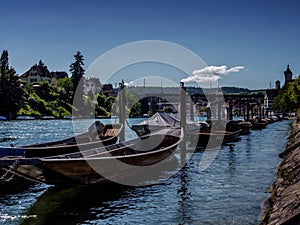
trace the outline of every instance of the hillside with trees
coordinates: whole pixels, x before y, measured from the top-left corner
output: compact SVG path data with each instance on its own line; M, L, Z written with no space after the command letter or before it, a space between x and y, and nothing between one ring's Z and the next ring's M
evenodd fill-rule
M296 79L288 83L281 92L280 95L275 98L273 103L273 107L275 110L279 110L286 113L291 112L296 112L297 110L297 115L300 115L300 74Z
M83 64L83 57L79 51L74 56L75 60L70 66L71 77L58 79L55 85L51 85L48 81L36 82L29 84L25 81L21 81L14 68L9 66L8 51L4 50L1 55L0 62L0 114L10 119L16 118L19 115L25 115L38 117L41 116L53 116L59 118L72 115L72 112L76 112L78 117L106 117L110 115L115 97L105 95L105 93L96 93L95 95L83 96L83 77L84 73ZM73 103L75 92L80 102L74 105ZM46 68L45 64L40 59L38 66L42 66ZM83 113L85 112L89 112L89 114Z

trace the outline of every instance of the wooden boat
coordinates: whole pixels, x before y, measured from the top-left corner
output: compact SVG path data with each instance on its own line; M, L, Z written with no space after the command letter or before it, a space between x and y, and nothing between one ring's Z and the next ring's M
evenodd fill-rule
M0 121L7 121L7 117L3 116L0 115Z
M177 133L174 135L175 129L172 129L170 135L168 132L164 133L155 133L141 139L137 139L121 143L88 150L80 152L40 158L4 157L0 159L0 167L4 170L24 178L38 182L55 185L83 183L86 184L105 183L111 180L126 179L130 176L135 176L138 171L138 167L153 165L160 162L167 161L183 138L183 134L182 129L177 129ZM120 163L131 166L120 166Z
M249 121L252 125L251 129L254 130L260 130L266 128L266 127L268 124L268 122L267 121L259 120L249 120Z
M233 132L227 131L222 131L204 132L200 132L195 134L195 138L197 141L197 147L212 147L216 147L220 145L235 141L240 140L240 135L242 131L241 128L240 130L234 131ZM209 142L209 146L208 145Z
M158 111L153 115L149 118L137 124L131 125L131 129L136 132L137 135L141 137L142 136L152 133L154 133L163 129L176 128L180 128L181 124L180 120L176 115L171 113L167 113L163 111ZM197 124L190 120L187 120L186 125L187 123L186 129L187 127L187 136L192 133L199 132L199 126L195 125Z
M231 120L226 123L226 131L232 132L237 131L241 129L242 131L241 130L241 135L249 134L251 129L252 125L250 122L241 120Z
M240 121L238 124L240 129L242 129L241 135L242 134L250 134L251 132L252 124L250 122L246 121Z
M63 140L45 143L31 145L27 146L9 147L0 147L0 157L9 156L15 156L36 157L44 157L75 152L99 147L105 145L110 145L116 143L117 140L123 126L122 124L112 124L104 125L98 121L96 121L96 125L91 125L88 132L69 138Z
M35 120L35 118L31 116L19 116L15 119L18 120Z

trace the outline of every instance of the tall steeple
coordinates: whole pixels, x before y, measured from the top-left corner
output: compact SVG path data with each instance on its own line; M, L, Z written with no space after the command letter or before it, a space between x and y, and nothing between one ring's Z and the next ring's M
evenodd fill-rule
M280 85L280 81L278 79L275 83L275 86L277 90L280 90L281 86Z
M292 76L293 74L289 67L289 63L287 66L287 68L284 72L285 82L285 86L290 82L292 81Z

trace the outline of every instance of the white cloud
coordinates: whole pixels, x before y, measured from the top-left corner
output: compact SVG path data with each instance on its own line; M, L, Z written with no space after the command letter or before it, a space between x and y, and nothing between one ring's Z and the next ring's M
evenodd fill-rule
M193 82L193 81L202 83L209 82L217 82L215 81L219 80L220 76L214 75L198 74L193 74L193 75L188 77L181 80L181 82Z
M241 66L235 66L237 67L233 67L226 71L229 73L234 72L238 72L245 69L245 67Z
M195 70L194 70L192 75L188 77L181 80L181 82L194 82L192 81L204 83L205 82L214 82L218 81L221 77L221 76L230 74L231 73L235 73L245 69L245 67L243 66L239 66L233 67L228 69L226 65L221 65L223 66L208 66L201 69Z
M129 83L125 82L124 83L125 86L129 86L133 85L134 81L130 81Z

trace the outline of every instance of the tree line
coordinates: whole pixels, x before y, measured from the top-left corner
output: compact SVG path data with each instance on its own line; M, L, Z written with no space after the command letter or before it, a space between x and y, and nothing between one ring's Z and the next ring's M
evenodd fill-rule
M272 107L276 110L281 110L279 111L287 113L292 112L297 112L298 118L300 114L300 74L297 78L290 82L285 85L278 96L274 99Z
M110 96L105 92L101 91L100 93L84 95L83 79L85 71L83 67L84 65L84 58L79 50L74 56L74 61L70 66L71 77L58 79L56 84L53 86L47 81L33 83L37 85L31 85L24 81L21 81L14 68L9 65L8 50L3 50L0 60L0 115L13 119L19 115L26 115L38 117L46 115L61 118L65 116L90 117L108 117L112 114L118 114L118 107L112 107L118 102L115 96ZM139 102L136 103L132 109L126 108L128 115L135 117L141 114L141 107ZM126 93L126 102L134 102L137 100L136 96ZM40 59L39 65L46 67Z

